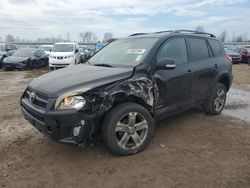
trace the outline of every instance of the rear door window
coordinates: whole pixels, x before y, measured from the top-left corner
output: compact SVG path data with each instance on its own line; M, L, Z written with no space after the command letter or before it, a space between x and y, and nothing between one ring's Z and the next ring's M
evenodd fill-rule
M217 57L215 56L220 56L222 54L222 50L221 47L220 42L216 40L209 39L208 41L211 48L214 56Z
M205 39L195 38L189 38L190 53L190 57L191 61L197 61L207 59L210 57L208 47Z

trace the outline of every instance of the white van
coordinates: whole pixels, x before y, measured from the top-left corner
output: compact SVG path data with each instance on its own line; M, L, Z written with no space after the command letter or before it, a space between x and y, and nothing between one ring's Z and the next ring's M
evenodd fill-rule
M72 43L69 42L65 43L55 43L51 51L49 58L49 65L50 69L54 69L64 67L71 65L79 64L80 62L80 54L77 43Z
M41 45L39 48L43 50L44 50L44 52L48 55L50 55L51 51L53 47L53 45Z

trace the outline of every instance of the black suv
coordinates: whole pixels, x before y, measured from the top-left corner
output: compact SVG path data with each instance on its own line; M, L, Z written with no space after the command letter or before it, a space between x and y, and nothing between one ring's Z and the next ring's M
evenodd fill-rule
M13 44L9 43L0 43L0 67L2 67L2 62L4 58L13 54L16 49L17 51L17 47Z
M101 133L105 145L113 152L120 155L127 155L136 153L141 151L146 147L153 135L155 122L168 116L196 106L203 106L205 111L210 114L219 114L225 105L226 95L232 83L232 66L226 57L224 49L213 34L184 30L177 31L166 31L154 33L140 33L112 42L89 59L88 64L78 65L52 72L35 79L30 83L21 98L21 108L26 119L39 130L59 142L80 145L84 144L87 140L95 138Z

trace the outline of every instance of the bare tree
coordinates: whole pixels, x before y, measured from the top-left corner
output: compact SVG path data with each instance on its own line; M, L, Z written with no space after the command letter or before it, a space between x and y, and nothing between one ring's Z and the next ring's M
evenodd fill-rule
M89 43L93 42L93 43L97 42L98 39L95 33L91 31L85 31L87 32L80 33L80 38L82 42Z
M233 35L232 41L235 42L247 42L248 40L247 33L242 33L238 35L234 35L236 34L234 32Z
M106 32L105 34L104 32L103 38L103 42L107 42L111 39L113 38L113 34L110 32Z
M241 34L240 35L236 37L235 41L238 42L243 42L243 38Z
M70 42L70 34L71 33L67 32L67 41Z
M248 41L247 33L243 33L242 36L243 41L246 42Z
M8 34L7 36L6 34L5 41L6 42L14 42L15 40L14 36L10 34Z
M220 37L218 37L221 42L225 42L226 41L227 33L225 29L223 32L222 30L222 33L218 36Z
M198 25L195 29L195 31L204 32L205 32L205 30L203 26L202 25Z

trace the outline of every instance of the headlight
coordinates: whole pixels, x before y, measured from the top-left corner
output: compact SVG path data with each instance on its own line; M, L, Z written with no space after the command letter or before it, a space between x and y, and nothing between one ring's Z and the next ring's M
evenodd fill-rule
M57 109L59 110L68 109L74 109L79 110L83 108L86 104L86 99L84 97L80 96L67 96L69 97L65 97L61 102Z
M86 87L85 88L81 88L65 93L58 97L55 103L54 108L55 110L62 109L80 109L85 106L86 105L86 101L84 97L81 96L81 94L91 89L92 88ZM83 106L80 108L79 107L79 106Z

